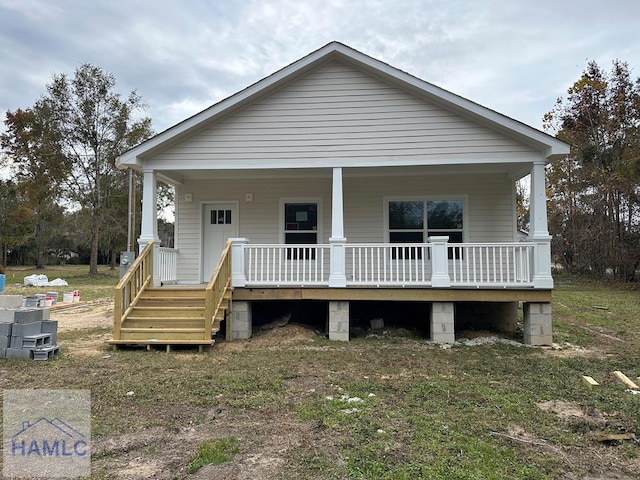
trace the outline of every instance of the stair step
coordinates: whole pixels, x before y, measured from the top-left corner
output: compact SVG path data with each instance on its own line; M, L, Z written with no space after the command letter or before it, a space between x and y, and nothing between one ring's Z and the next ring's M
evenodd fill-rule
M135 306L129 317L143 318L174 318L178 319L187 318L204 318L205 311L205 307L193 308L187 308L183 309L174 307L145 307Z
M105 342L112 345L128 345L132 344L147 345L151 345L155 344L162 345L212 345L216 342L213 339L209 340L162 340L158 339L146 340L122 340L124 339L116 340L112 339Z
M123 333L142 333L146 332L151 333L204 333L205 329L203 328L186 328L182 327L178 328L172 327L144 327L140 328L122 327L120 331Z
M164 321L136 320L126 319L121 328L175 328L179 329L184 328L203 328L204 324L204 319L197 320L177 321L176 320L170 321Z
M168 322L197 321L201 322L205 319L201 316L200 317L194 316L186 316L178 317L166 315L149 316L129 315L124 322L132 320L130 321L163 322Z
M172 288L164 287L154 287L152 288L147 288L142 294L144 298L161 297L168 297L191 298L205 298L206 293L204 287L195 287L191 288L187 287Z

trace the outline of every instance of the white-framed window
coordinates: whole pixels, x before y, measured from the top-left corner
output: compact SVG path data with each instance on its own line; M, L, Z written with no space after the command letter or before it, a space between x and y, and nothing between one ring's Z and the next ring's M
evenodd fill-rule
M390 198L385 200L385 220L388 243L426 243L429 236L449 236L449 243L461 243L465 241L466 212L467 196L444 196L442 197L412 198ZM421 256L421 250L411 250L407 248L394 255L403 259L414 259ZM448 256L452 256L452 248Z
M291 245L314 245L318 244L320 238L321 204L320 199L281 199L281 225L284 244ZM287 249L287 260L315 260L315 249L311 248L300 247Z

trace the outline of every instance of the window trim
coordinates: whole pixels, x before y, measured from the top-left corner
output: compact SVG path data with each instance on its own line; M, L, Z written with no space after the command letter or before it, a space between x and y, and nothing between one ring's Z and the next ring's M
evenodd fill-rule
M435 195L432 194L428 195L402 196L387 196L383 197L383 217L384 239L385 243L391 244L390 236L389 219L389 202L398 202L421 201L424 205L423 233L424 243L428 243L428 232L430 231L428 223L428 213L427 202L432 201L462 201L463 215L462 243L468 243L469 239L469 203L467 194L459 194Z

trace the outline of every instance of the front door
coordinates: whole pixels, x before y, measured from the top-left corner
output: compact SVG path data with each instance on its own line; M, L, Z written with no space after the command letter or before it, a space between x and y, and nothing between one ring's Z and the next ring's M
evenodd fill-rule
M207 282L210 280L227 240L238 236L237 204L231 203L217 203L213 204L205 204L203 214L203 262L202 266L203 282Z

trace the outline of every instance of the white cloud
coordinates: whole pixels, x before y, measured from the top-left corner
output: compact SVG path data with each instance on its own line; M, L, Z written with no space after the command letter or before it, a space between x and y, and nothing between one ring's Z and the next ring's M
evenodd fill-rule
M536 127L541 127L541 117L579 76L588 59L594 59L607 69L614 58L625 60L640 73L640 47L637 37L640 2L633 0L616 0L606 3L594 0L509 0L388 0L368 1L346 0L230 0L226 1L188 0L177 2L165 0L94 0L88 3L69 0L0 0L0 111L29 107L39 97L54 73L71 73L81 62L90 62L114 74L123 95L135 88L147 104L155 127L158 132L264 77L335 39L414 75Z

